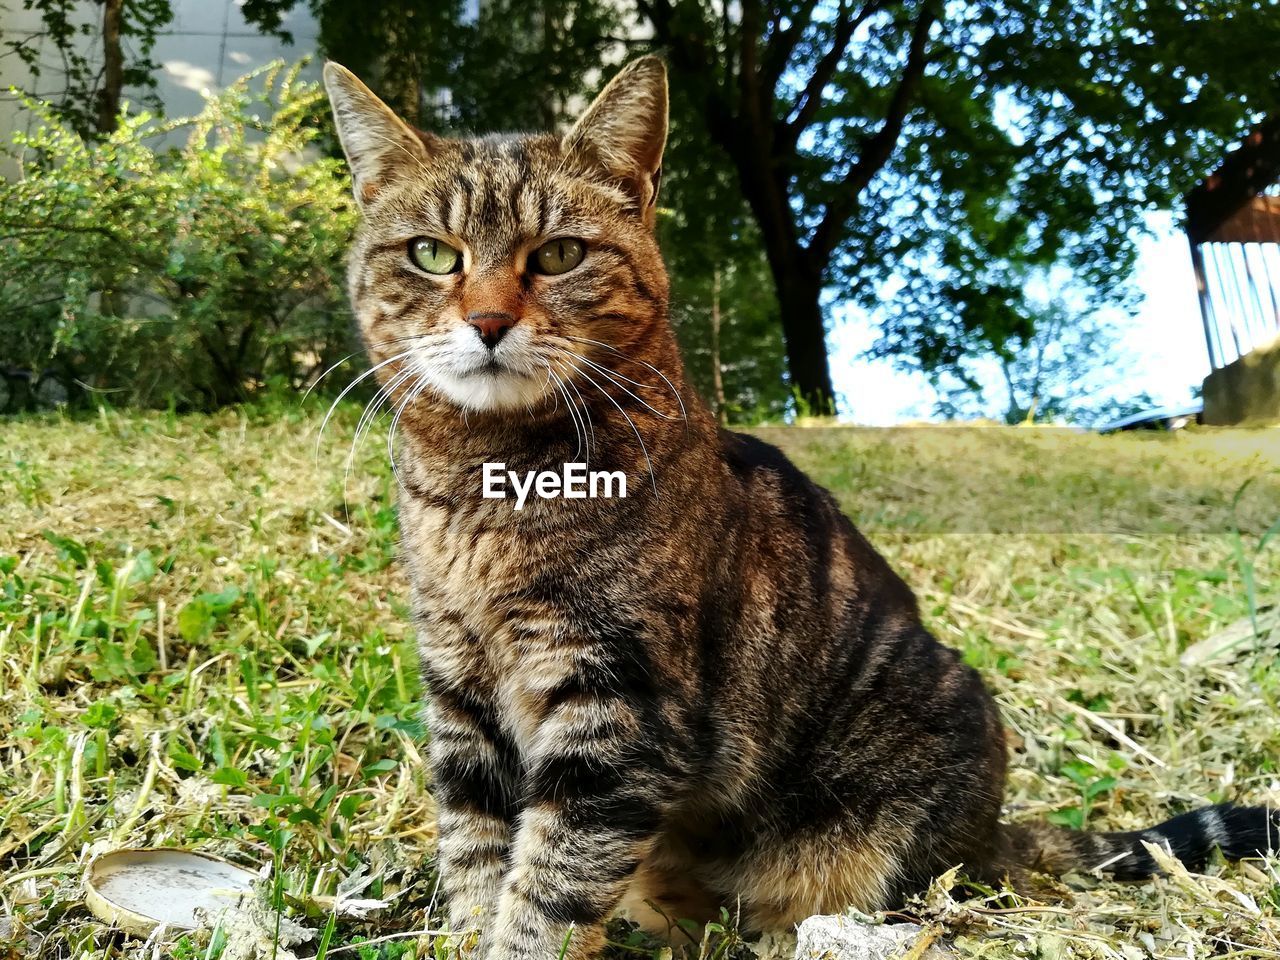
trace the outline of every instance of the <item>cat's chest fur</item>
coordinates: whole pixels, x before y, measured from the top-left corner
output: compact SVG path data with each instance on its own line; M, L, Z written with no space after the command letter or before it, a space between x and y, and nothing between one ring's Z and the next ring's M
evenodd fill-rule
M556 593L539 587L573 547L572 533L560 529L551 513L564 505L541 503L528 507L531 512L513 523L510 504L432 501L431 497L407 497L400 507L403 547L413 583L421 656L433 681L466 690L470 696L491 706L496 720L525 760L539 752L538 738L548 695L571 675L583 645Z

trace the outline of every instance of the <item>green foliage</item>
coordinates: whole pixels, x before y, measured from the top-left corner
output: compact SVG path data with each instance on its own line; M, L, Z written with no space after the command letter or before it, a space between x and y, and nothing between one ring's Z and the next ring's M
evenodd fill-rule
M477 131L550 129L565 122L619 34L625 32L619 7L599 0L485 0L472 15L467 4L454 0L426 5L406 0L381 0L356 5L344 0L305 0L320 29L319 43L325 54L356 72L406 120L425 129ZM303 0L246 0L242 10L247 20L265 32L290 39L281 29L284 15Z
M319 27L319 45L324 54L353 70L405 119L416 125L433 127L434 106L428 99L455 77L456 53L462 38L463 3L459 0L423 3L400 0L369 0L360 4L335 0L305 0ZM280 28L285 14L298 5L301 0L245 0L241 10L246 21L263 31L291 42L291 36Z
M908 359L928 370L957 370L968 357L1030 342L1045 315L1026 294L1025 273L1061 264L1092 297L1081 317L1105 302L1132 308L1135 241L1152 211L1180 208L1182 196L1202 179L1251 123L1280 104L1274 68L1252 71L1253 58L1280 41L1280 8L1269 2L1226 0L1190 6L1132 0L1085 6L1054 0L985 0L948 7L931 40L928 69L894 157L863 193L858 214L847 225L833 275L848 281L857 301L884 318L878 353ZM861 78L834 109L874 110L876 91L863 86L893 75L891 42L873 41L848 59ZM819 142L827 164L854 143L831 127Z
M731 242L724 245L720 259L702 260L695 267L688 252L677 242L664 244L672 268L671 318L691 382L717 413L728 423L755 423L780 420L791 412L785 376L785 359L778 321L778 309L769 284L767 265L757 250L754 257ZM719 364L723 397L717 395L713 370ZM713 314L718 308L720 320L718 344L713 333Z
M671 317L692 383L724 419L735 423L777 419L787 412L788 390L778 305L772 286L758 228L742 198L729 158L720 150L708 150L692 116L697 108L688 90L672 89L672 123L664 164L659 235L671 278ZM722 383L718 394L713 370L719 365ZM718 310L718 337L712 326Z
M1026 329L986 345L987 357L959 356L951 364L929 371L939 395L936 412L950 419L985 415L1013 424L1025 422L1099 423L1114 419L1115 402L1099 399L1099 394L1115 376L1115 371L1127 358L1120 354L1116 334L1106 319L1082 309L1059 293L1045 300L1018 293L1026 302ZM993 391L979 367L988 366L989 380L998 378L1000 386ZM1146 397L1145 410L1157 405Z
M1087 827L1090 813L1099 800L1114 790L1119 782L1115 776L1100 774L1093 764L1086 760L1072 760L1063 764L1059 772L1078 787L1080 794L1080 805L1067 807L1050 812L1046 819L1055 824L1077 830L1081 830ZM1112 754L1111 768L1117 772L1125 769L1126 764L1123 756Z
M23 175L0 189L0 312L6 319L0 353L19 367L53 376L72 397L100 393L117 402L211 406L242 399L276 378L298 385L347 349L350 323L340 274L355 217L340 163L318 155L314 147L325 102L316 85L299 81L299 68L274 67L235 82L192 118L162 124L147 114L122 118L117 130L100 143L89 143L45 105L31 104L43 122L35 133L14 135ZM164 147L181 136L181 146Z
M451 112L441 119L453 127L483 133L495 130L555 129L571 121L611 47L617 46L617 36L626 33L623 13L618 5L597 0L487 0L479 5L478 17L464 25L457 70L449 84Z
M1192 5L1134 0L1082 5L1061 0L982 0L946 4L933 0L820 4L807 0L753 0L729 7L706 0L636 0L640 18L673 67L674 81L699 99L702 137L729 153L766 244L789 343L822 343L822 292L866 307L884 326L880 353L905 358L929 371L955 368L964 358L1034 336L1035 318L1022 298L1025 271L1063 263L1100 300L1126 302L1136 233L1148 211L1173 208L1251 122L1280 104L1274 59L1264 53L1280 42L1280 7L1266 0L1222 0ZM792 379L808 397L825 389L826 358L817 350L791 360Z
M104 93L114 100L124 86L149 91L155 88L154 74L160 68L150 57L159 33L173 21L172 0L109 0L119 6L119 35L116 40L122 60L118 87L110 91L94 46L103 43L101 17L108 0L95 0L87 5L79 0L24 0L22 7L39 15L42 30L8 39L0 30L0 49L22 60L37 83L43 78L50 63L57 63L56 71L49 70L62 85L61 90L44 92L49 108L65 123L85 136L100 132L98 122ZM149 98L151 107L160 106L154 98Z

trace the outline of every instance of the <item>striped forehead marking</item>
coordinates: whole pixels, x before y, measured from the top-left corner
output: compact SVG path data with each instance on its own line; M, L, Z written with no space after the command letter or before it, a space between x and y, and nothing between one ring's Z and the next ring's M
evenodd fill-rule
M538 236L547 228L551 202L545 183L535 176L532 159L526 146L516 139L494 144L467 142L463 146L459 156L468 166L453 175L440 191L438 213L439 220L456 236L472 235L484 240L509 242L517 237Z

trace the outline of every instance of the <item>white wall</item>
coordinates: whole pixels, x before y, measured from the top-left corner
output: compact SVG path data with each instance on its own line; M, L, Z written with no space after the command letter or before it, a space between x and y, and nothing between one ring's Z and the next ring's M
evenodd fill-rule
M293 34L293 46L287 46L274 38L261 36L241 15L241 0L173 0L174 20L158 38L151 57L161 68L155 75L158 95L169 118L197 113L203 104L201 90L215 91L243 74L280 57L290 62L316 52L317 27L304 0L300 1L283 22L283 28ZM39 54L43 73L37 81L15 55L0 57L0 91L12 85L39 93L59 91L60 85L57 53L46 40ZM17 8L18 0L8 0L12 8L0 7L0 40L16 40L41 30L41 22L37 13ZM13 129L26 129L33 118L6 97L0 104L0 139L7 143ZM96 29L97 4L86 2L79 5ZM95 51L96 35L80 39L86 51ZM13 164L0 160L0 175L12 175ZM319 59L309 67L309 76L319 78ZM132 99L138 91L126 91L126 98Z

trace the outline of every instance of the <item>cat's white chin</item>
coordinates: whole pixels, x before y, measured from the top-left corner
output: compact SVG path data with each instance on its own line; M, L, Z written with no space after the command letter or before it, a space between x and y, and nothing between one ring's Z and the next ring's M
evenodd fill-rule
M510 332L494 352L482 345L474 329L468 325L460 325L450 333L443 355L415 358L415 365L422 377L446 400L468 412L499 412L531 409L553 389L545 362L539 361L528 330L518 327Z
M505 369L488 369L462 375L442 370L432 371L428 378L434 388L450 402L467 411L494 412L529 409L544 397L549 388L546 377L531 377Z

